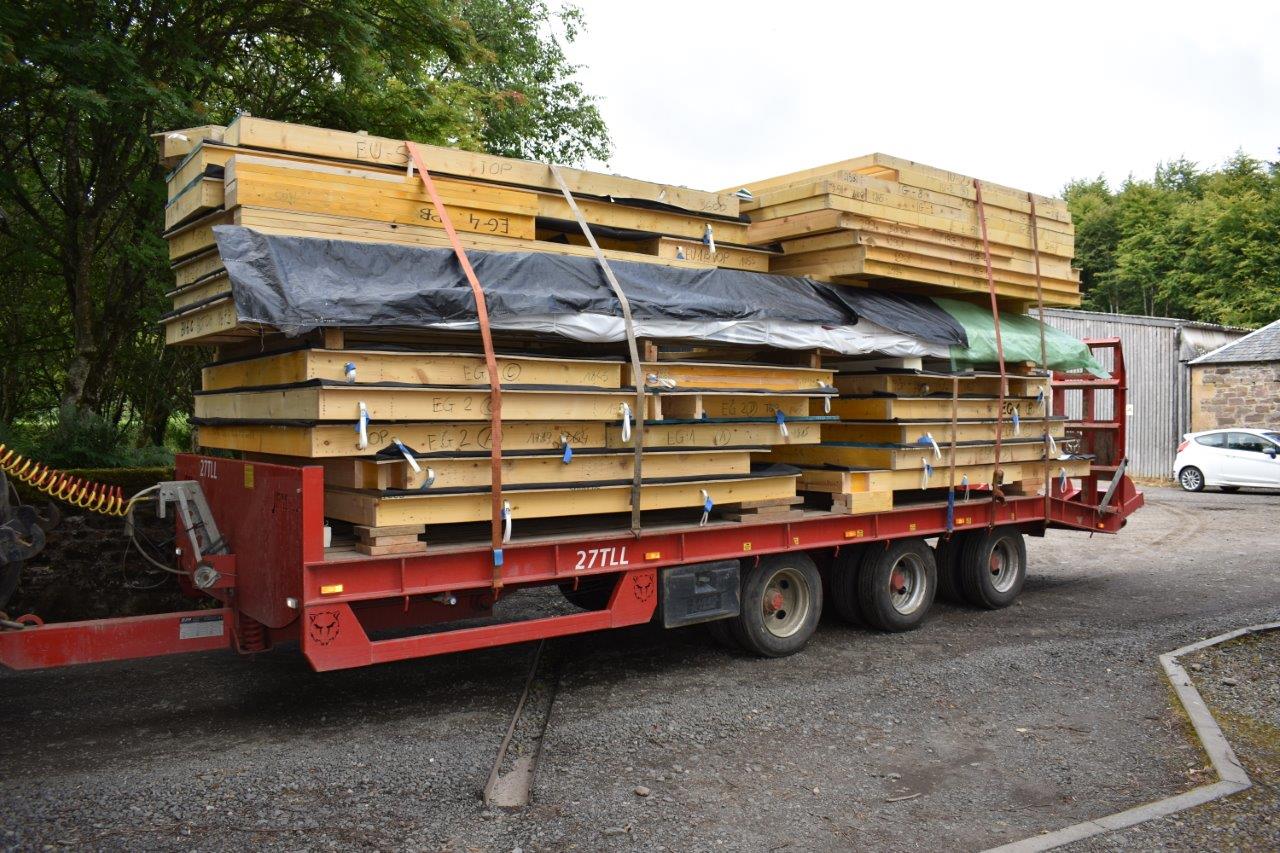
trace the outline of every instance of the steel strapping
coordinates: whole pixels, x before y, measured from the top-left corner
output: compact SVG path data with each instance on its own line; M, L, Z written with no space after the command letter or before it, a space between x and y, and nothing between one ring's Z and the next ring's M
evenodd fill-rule
M411 169L416 167L431 201L434 206L460 265L469 283L474 296L491 394L490 418L491 438L491 493L492 503L491 536L493 559L492 585L494 590L502 589L503 546L507 537L502 489L502 472L501 383L496 360L485 295L438 191L416 143L410 141L406 143L411 159Z
M986 276L988 281L1000 380L999 387L995 440L993 477L992 490L992 502L1003 501L1003 495L1000 482L1002 478L1000 469L1004 412L1006 402L1007 380L998 303L994 279L981 181L976 179L972 182L975 189L977 211L980 225L984 254ZM993 526L994 513L989 519L988 527Z
M618 282L605 255L600 248L589 225L581 213L574 198L556 165L549 163L549 168L587 241L591 247L609 285L621 305L636 391L633 476L631 495L632 514L631 519L631 528L634 535L639 536L641 531L641 494L645 415L646 411L645 388L646 377L643 371L629 302Z

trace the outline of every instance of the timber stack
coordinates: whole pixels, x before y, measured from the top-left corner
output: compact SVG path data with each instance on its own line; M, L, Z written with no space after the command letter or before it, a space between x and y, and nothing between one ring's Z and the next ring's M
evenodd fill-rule
M1080 271L1072 268L1074 230L1066 203L884 154L872 155L749 183L753 198L741 204L752 220L748 238L753 244L776 246L784 253L770 262L771 271L860 286L903 288L930 294L988 294L984 230L997 294L1010 304L1035 305L1038 288L1047 306L1078 306ZM979 214L979 192L982 196L982 218Z
M834 321L776 318L760 325L738 312L743 295L779 287L843 310L839 293L901 296L961 330L927 295L988 298L987 248L999 303L1018 312L1028 303L1079 304L1070 219L1063 203L992 185L976 186L973 180L882 154L765 180L732 191L712 192L433 146L416 146L444 209L437 208L403 141L242 116L230 123L158 134L161 161L170 169L165 224L175 282L164 327L168 344L216 347L194 402L199 445L267 462L324 466L327 517L350 526L358 549L370 555L421 552L425 527L490 519L492 398L487 363L473 324L442 319L376 322L335 306L377 299L373 279L413 251L452 252L446 222L472 259L558 258L557 274L591 276L609 301L588 229L608 263L673 278L675 288L718 287L707 272L736 274L730 291L697 294L718 306L704 322L651 320L638 373L616 335L564 339L577 314L496 325L502 428L501 490L507 516L519 520L630 512L636 439L644 428L640 509L741 520L785 517L801 511L797 486L837 512L875 512L924 490L957 484L976 489L1000 483L1046 488L1049 471L1080 477L1088 461L1048 461L1065 420L1048 412L1047 377L1022 365L1016 377L956 369L947 358L965 339L930 338L910 321L900 325L860 308ZM256 315L237 291L251 264L228 247L236 234L271 240L266 256L314 240L320 256L369 261L369 277L279 274L278 280L315 298L298 322ZM553 297L564 282L544 279L525 287ZM635 411L637 384L644 388L644 411ZM254 307L281 294L259 292Z

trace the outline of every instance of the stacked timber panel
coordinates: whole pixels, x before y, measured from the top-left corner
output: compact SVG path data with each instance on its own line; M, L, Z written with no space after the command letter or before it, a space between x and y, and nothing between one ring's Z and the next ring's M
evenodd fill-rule
M986 261L974 179L880 153L746 184L754 197L741 206L750 217L749 240L758 245L779 244L785 255L770 261L771 271L841 283L900 288L934 294L987 294ZM985 182L982 191L991 266L998 296L1013 303L1027 304L1037 299L1036 257L1038 249L1040 280L1046 305L1079 305L1079 271L1072 268L1074 229L1065 202Z
M484 357L474 354L412 351L305 348L217 363L205 368L194 408L200 446L238 451L264 461L324 466L327 516L356 525L359 549L371 554L409 553L426 547L418 537L430 525L486 520L491 513L491 400ZM758 365L661 362L641 365L650 390L640 502L644 510L688 508L694 521L708 498L716 505L790 504L795 498L795 470L761 471L752 461L776 444L817 442L819 419L809 415L810 402L833 393L832 372L815 369ZM630 369L620 361L504 355L496 363L503 380L502 494L514 520L629 511L634 460L632 424L624 422L624 407L634 403Z
M242 116L227 127L192 128L159 136L160 157L172 166L164 221L175 278L172 314L165 319L166 342L177 344L218 344L258 337L264 329L241 327L229 297L229 283L215 247L213 227L232 223L270 234L442 248L449 246L442 222L418 176L410 172L406 142ZM566 168L560 170L588 223L601 229L607 253L614 258L687 267L717 266L766 273L773 249L747 246L747 222L740 220L739 198L727 193L713 193ZM466 248L495 251L530 251L592 256L571 211L547 165L435 146L419 146L448 213Z
M1050 415L1048 379L1043 376L1008 376L1002 411L999 375L880 371L869 373L841 373L835 378L840 397L829 401L829 408L841 421L824 425L820 444L774 448L770 458L801 467L800 490L830 495L833 510L855 513L890 510L896 501L919 499L938 489L984 490L994 485L1030 492L1042 489L1045 475L1078 477L1088 473L1089 461L1064 458L1057 447L1064 434L1065 419ZM999 456L995 444L998 421L1001 433Z
M413 169L405 141L240 116L228 126L207 126L157 135L158 150L170 171L165 226L174 276L173 311L163 320L168 344L218 346L217 360L205 369L194 410L200 445L266 461L324 466L328 517L352 524L359 548L372 555L419 551L425 526L484 520L491 514L490 391L478 340L418 330L329 329L293 342L275 329L241 324L212 229L234 223L267 234L435 248L449 248L442 218ZM877 511L945 485L952 471L975 487L996 479L993 441L998 406L991 376L967 376L953 406L949 377L903 372L836 375L827 369L780 366L769 352L700 350L709 361L660 359L654 346L636 376L616 348L605 358L559 357L572 349L508 335L498 366L503 387L502 494L516 520L629 511L634 435L626 414L640 382L648 389L641 508L700 511L708 497L732 519L782 517L795 511L797 484L845 512ZM751 193L708 192L567 168L560 173L609 258L686 268L714 267L808 276L837 283L975 298L988 290L973 179L881 154L750 183ZM593 256L553 173L545 164L421 145L444 207L466 249ZM1046 304L1078 304L1078 273L1070 267L1074 234L1064 203L984 183L983 200L997 295L1007 307L1036 299L1036 258ZM1035 377L1011 378L1005 430L999 465L1005 481L1031 488L1047 474L1045 435L1061 437L1061 421L1047 416ZM1078 476L1081 462L1054 462L1054 468Z

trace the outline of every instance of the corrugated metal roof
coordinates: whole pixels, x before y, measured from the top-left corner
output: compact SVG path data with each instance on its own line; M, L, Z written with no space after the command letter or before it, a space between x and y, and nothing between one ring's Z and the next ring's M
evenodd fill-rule
M1080 309L1046 308L1045 312L1046 316L1059 316L1094 321L1103 321L1167 327L1186 327L1222 331L1246 333L1251 330L1245 328L1174 318L1089 311Z
M1220 347L1191 361L1190 364L1234 363L1280 361L1280 319L1237 340Z

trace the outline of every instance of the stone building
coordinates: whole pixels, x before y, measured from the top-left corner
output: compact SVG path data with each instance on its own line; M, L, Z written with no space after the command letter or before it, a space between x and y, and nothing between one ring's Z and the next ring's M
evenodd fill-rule
M1247 427L1280 429L1280 319L1266 326L1190 361L1191 379L1191 431L1231 427Z

